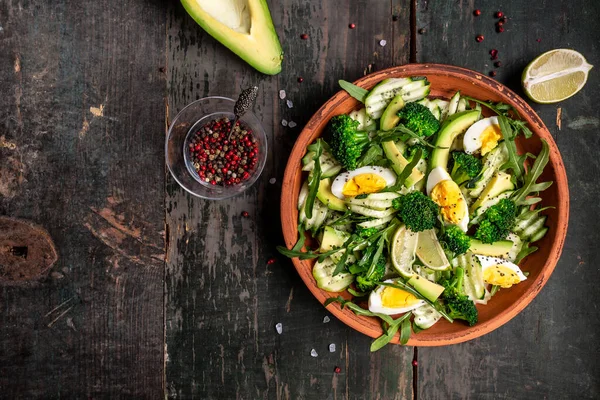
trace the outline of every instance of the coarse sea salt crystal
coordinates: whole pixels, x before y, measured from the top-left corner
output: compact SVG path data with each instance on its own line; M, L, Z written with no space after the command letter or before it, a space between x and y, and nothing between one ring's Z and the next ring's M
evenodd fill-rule
M386 40L382 40L379 42L380 46L384 47L387 43L387 42Z
M288 121L284 119L282 119L281 123L284 127L287 126L288 126Z
M323 318L323 323L327 323L330 322L330 317L326 316Z
M282 100L286 98L286 94L285 90L280 90L279 93L280 100L281 98Z
M293 102L291 100L287 100L286 103L288 108L293 108Z
M310 353L311 356L314 357L318 357L318 354L316 350L314 349L312 349Z
M336 351L336 347L335 343L331 343L329 346L329 350L332 354L333 353Z
M282 323L277 323L275 326L276 330L278 334L282 334Z
M271 184L275 184L276 182L276 178L271 178L270 180L269 178L269 183Z
M297 126L297 123L293 122L295 121L290 121L288 125L291 128L293 128Z

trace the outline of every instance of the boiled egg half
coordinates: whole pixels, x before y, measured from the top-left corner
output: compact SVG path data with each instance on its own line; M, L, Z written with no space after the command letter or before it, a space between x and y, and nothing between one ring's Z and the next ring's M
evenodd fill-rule
M344 199L364 194L376 193L389 186L393 186L396 182L396 176L392 170L386 168L374 166L365 166L352 171L348 171L340 174L336 177L331 186L332 194L341 199Z
M483 277L486 284L497 285L503 288L508 288L527 279L519 267L515 264L507 260L499 258L480 255L476 255L482 266Z
M486 154L497 146L499 141L503 138L499 125L498 118L494 116L489 118L484 118L470 126L464 135L463 146L466 153L471 154L480 152L482 156Z
M417 298L410 293L400 289L384 286L379 286L376 290L372 291L369 297L368 304L369 311L389 315L404 313L410 311L423 305L425 301ZM394 283L394 280L391 279L384 282L388 283Z
M447 171L442 167L436 167L429 174L426 187L427 193L436 204L440 207L440 211L446 223L459 226L465 233L468 229L469 217L468 205L458 185L451 178Z

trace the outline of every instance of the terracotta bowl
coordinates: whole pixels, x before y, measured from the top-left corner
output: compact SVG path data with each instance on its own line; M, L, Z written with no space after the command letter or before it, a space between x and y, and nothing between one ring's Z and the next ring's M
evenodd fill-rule
M459 343L481 336L503 325L525 308L534 298L548 280L558 261L562 250L567 230L569 207L569 197L566 173L558 148L544 123L525 101L505 86L476 72L454 66L434 64L413 64L384 70L365 76L354 83L368 90L383 79L393 77L426 76L431 83L431 96L448 99L458 90L465 95L484 100L500 101L512 105L527 122L534 135L530 140L519 138L517 144L520 151L538 154L541 148L540 138L546 139L550 147L550 159L540 181L554 180L553 185L543 193L542 205L556 207L545 212L548 216L547 223L550 229L547 235L536 244L540 249L521 262L521 268L530 273L527 280L509 289L500 290L486 306L479 306L479 323L471 328L460 322L449 323L443 319L430 329L412 335L408 345L419 346L438 346ZM341 90L322 106L310 120L301 133L293 149L287 165L282 186L281 217L284 236L287 247L291 248L297 240L297 200L302 181L306 178L301 171L301 159L305 153L306 146L320 136L324 127L331 117L360 108L362 104ZM338 303L328 305L327 309L347 325L373 338L380 336L382 332L379 320L369 317L358 316L348 309L341 310ZM319 289L312 275L313 260L303 261L292 259L297 271L314 296L323 304L327 298L339 295ZM350 298L349 293L343 292L342 297ZM398 336L393 342L398 343Z

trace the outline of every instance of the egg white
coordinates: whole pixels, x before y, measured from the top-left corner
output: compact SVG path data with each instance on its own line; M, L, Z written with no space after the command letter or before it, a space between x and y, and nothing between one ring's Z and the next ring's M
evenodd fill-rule
M427 303L423 300L416 301L412 306L394 308L388 307L383 306L381 296L381 294L385 288L385 286L379 286L376 290L372 291L369 297L368 303L368 307L369 311L389 315L393 315L407 312L415 309ZM394 279L390 279L383 282L390 283L394 283Z
M473 154L479 152L482 146L481 136L484 131L488 128L494 125L498 125L498 119L495 115L494 117L484 118L470 126L464 135L463 141L463 145L465 152L469 154Z
M500 258L481 255L476 254L476 255L480 262L482 266L482 272L484 272L488 269L493 267L499 265L506 267L516 274L521 281L527 280L527 278L518 266L512 262L508 260Z
M440 182L447 180L452 180L445 168L441 167L435 167L429 174L427 179L426 190L428 195L430 195L435 186ZM468 208L468 204L461 190L460 195L465 203L465 214L456 225L465 232L468 230L469 217Z
M331 190L333 195L343 200L347 198L343 194L343 190L346 183L356 176L363 174L373 174L382 177L386 182L386 186L393 186L396 182L397 177L393 171L387 168L376 166L366 166L339 174L334 180L331 186Z

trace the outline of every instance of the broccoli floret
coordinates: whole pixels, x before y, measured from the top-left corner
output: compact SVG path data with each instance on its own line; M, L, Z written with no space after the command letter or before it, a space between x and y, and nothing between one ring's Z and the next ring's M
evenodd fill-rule
M414 191L406 195L400 197L393 200L393 207L398 210L400 218L409 229L414 232L418 232L430 229L434 227L438 219L439 207L429 197L418 191Z
M439 236L439 240L444 248L452 252L456 256L464 253L469 249L471 242L470 237L465 234L457 225L451 225L446 227L445 231Z
M368 271L356 277L356 285L359 290L364 293L373 290L377 284L382 281L385 271L386 257L382 254L379 258L375 267L372 273L368 275Z
M408 147L405 153L405 157L406 157L408 161L411 161L414 155L417 151L419 148L422 151L421 158L427 160L430 154L431 147L421 144L418 143L414 145L409 147Z
M353 170L357 168L359 159L363 153L370 140L367 132L358 131L359 122L354 120L347 115L340 115L332 117L328 124L327 133L330 138L329 142L332 154L341 165L348 170Z
M443 280L439 282L445 289L441 296L448 315L453 319L458 319L466 321L470 327L476 324L478 320L478 311L473 301L468 298L464 293L463 284L464 270L458 266L455 270L453 278L447 280Z
M514 223L516 216L517 208L513 200L507 199L502 199L497 204L490 207L485 213L475 233L475 238L479 239L482 242L488 244L505 239Z
M451 153L454 163L451 174L452 179L459 185L463 184L463 183L473 179L479 175L482 170L483 166L481 159L469 154L457 151Z
M379 230L378 228L364 228L358 225L355 232L359 237L363 238L367 238L374 234L375 234L380 231Z
M408 102L397 114L400 119L400 123L401 123L421 137L427 137L436 133L440 129L440 124L437 119L426 106L413 102Z

